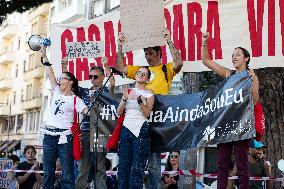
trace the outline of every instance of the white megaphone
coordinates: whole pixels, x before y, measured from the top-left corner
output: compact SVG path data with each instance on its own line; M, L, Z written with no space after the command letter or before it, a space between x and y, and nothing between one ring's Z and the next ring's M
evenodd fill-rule
M280 169L283 174L284 172L284 159L282 159L278 161L278 165L277 165L279 169Z
M31 50L35 51L39 51L40 50L42 45L45 46L49 46L51 45L51 41L50 40L46 38L44 39L39 35L34 34L34 35L31 36L28 41L28 44Z

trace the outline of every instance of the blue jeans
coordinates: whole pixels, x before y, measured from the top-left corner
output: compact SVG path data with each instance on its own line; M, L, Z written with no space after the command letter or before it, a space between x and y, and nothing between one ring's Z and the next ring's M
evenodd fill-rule
M149 172L148 176L147 189L160 189L161 187L161 162L160 153L150 153L149 161L149 165L148 172Z
M119 155L118 176L118 189L143 189L144 172L150 149L149 130L147 122L145 122L142 127L138 138L125 127L123 126L121 130L120 136L119 147Z
M62 170L61 183L61 189L73 189L75 188L74 165L74 161L72 153L72 141L70 141L72 135L68 135L67 138L68 143L64 144L58 144L59 136L44 135L43 144L43 162L44 178L43 189L54 189L56 161L59 157ZM55 132L59 132L61 130L55 129L54 130Z

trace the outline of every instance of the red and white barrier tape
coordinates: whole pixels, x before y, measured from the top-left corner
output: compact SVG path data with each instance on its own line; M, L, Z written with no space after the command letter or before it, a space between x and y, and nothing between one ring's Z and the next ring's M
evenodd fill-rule
M181 170L177 171L164 171L163 170L162 175L172 175L170 176L183 175L188 176L199 177L212 178L217 179L217 173L211 174L202 174L195 171L197 170ZM267 180L278 181L282 181L282 178L268 177L250 177L250 180ZM19 170L8 169L4 170L0 170L0 172L17 172L15 173L22 172L29 172L29 171L33 173L44 173L44 171L37 171L23 170ZM105 173L109 176L113 175L117 175L117 171L108 171ZM238 179L238 176L231 176L233 177L229 177L229 179ZM55 173L61 173L61 171L55 171ZM148 174L148 171L145 171L145 174Z

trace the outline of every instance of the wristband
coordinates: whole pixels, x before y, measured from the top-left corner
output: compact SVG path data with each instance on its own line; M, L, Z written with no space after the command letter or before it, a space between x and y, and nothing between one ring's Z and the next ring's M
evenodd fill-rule
M126 102L127 102L127 99L122 98L123 101Z
M140 97L137 101L138 105L139 104L143 103L142 99Z
M43 62L43 57L41 57L41 63L45 66L50 66L53 65L48 62L50 61Z

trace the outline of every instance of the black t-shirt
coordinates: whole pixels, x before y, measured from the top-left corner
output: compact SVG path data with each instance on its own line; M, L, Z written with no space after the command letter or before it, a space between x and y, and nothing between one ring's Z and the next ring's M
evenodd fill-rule
M33 189L33 186L36 181L36 177L35 173L31 173L29 177L28 177L26 181L19 185L19 189ZM34 164L29 164L29 163L25 161L23 162L19 164L18 163L17 169L20 170L30 170L33 165ZM27 173L25 172L17 172L16 175L16 177L21 176L23 176ZM41 163L38 170L43 170L43 167Z

